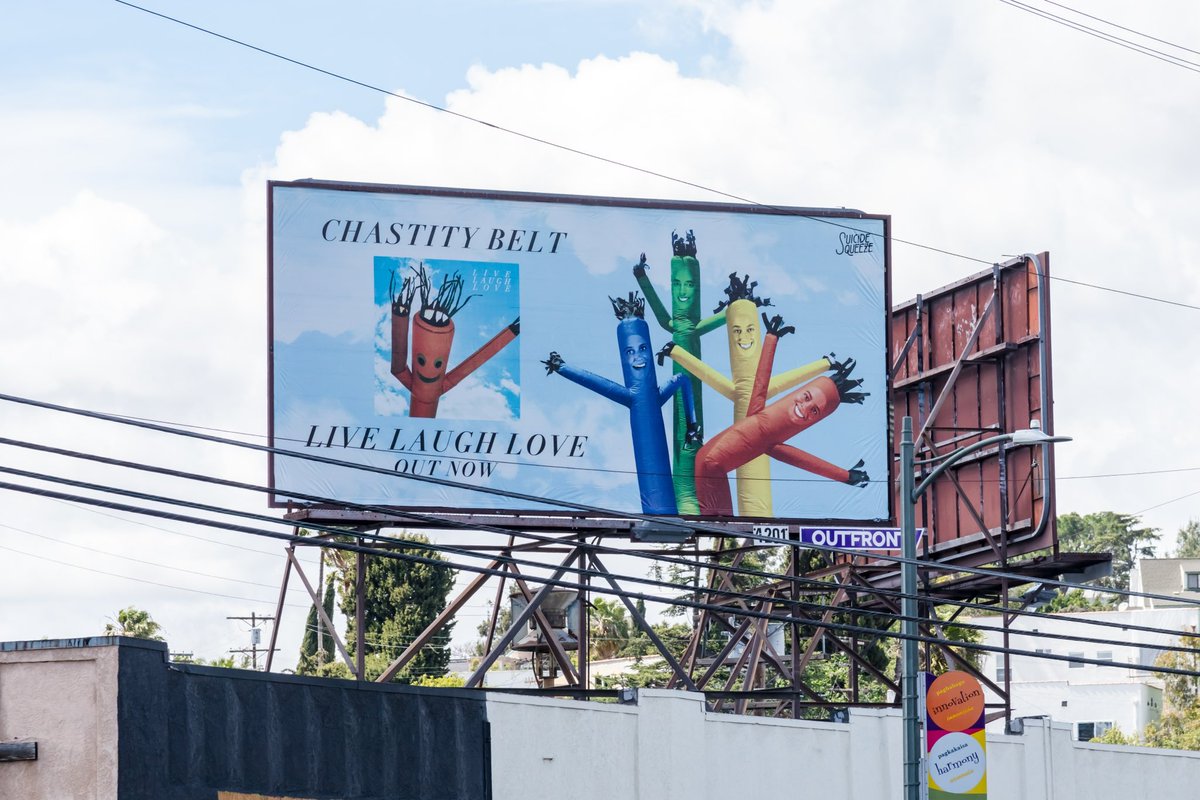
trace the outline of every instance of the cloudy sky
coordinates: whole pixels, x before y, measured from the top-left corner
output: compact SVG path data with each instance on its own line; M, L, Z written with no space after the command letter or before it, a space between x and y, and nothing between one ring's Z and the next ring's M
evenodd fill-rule
M1200 197L1195 143L1200 126L1200 7L1188 0L1133 5L1112 0L1010 3L1002 0L811 0L807 2L560 0L477 0L437 3L146 0L145 7L195 28L110 0L13 3L0 34L0 376L4 395L158 421L262 442L267 413L266 180L305 178L718 201L722 192L759 203L856 208L893 217L893 248L894 301L948 284L1017 253L1051 251L1056 428L1077 440L1059 448L1058 510L1135 512L1167 538L1200 512L1195 331L1200 319ZM96 634L124 605L146 607L164 625L173 650L214 657L249 643L244 626L225 617L271 613L283 568L280 544L5 490L0 496L0 640ZM0 401L0 436L253 483L266 480L262 456ZM5 445L0 465L269 513L255 494L130 473ZM1195 63L1170 63L1031 13L1059 15ZM302 596L292 593L281 634L283 664L292 662L302 623ZM468 117L601 157L593 159L473 122ZM1070 9L1167 41L1140 38ZM48 486L31 478L0 475L3 482Z

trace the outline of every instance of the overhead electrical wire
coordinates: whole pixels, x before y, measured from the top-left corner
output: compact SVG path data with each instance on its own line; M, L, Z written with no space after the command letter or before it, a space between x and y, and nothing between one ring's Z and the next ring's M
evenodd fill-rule
M223 547L236 549L253 554L278 558L278 553L245 546L230 542L212 539L202 536L174 530L151 524L142 520L128 518L106 513L101 510L73 504L63 501L51 501L88 513L113 519L129 525L134 525L162 532L170 535L193 539L202 542Z
M0 549L17 554L93 573L173 590L181 591L241 601L270 607L275 605L276 601L237 596L223 593L171 584L107 571L21 550L7 545L0 544ZM285 604L291 607L300 608L309 608L308 604Z
M1018 0L998 0L1004 4L1100 39L1192 72L1200 72L1200 64L1132 41L1112 34L1106 33L1090 26L1070 20L1063 16L1039 9Z
M1058 7L1084 17L1100 22L1104 24L1171 47L1198 55L1200 55L1200 51L1153 36L1135 29L1130 28L1070 6L1050 0L1041 0L1042 3Z
M341 81L437 112L442 113L544 146L672 182L767 210L785 210L778 206L759 202L740 195L570 146L498 124L349 77L177 18L124 0L113 0L122 5L225 41ZM1200 311L1200 306L1132 292L1080 281L1068 280L1051 274L1050 279L1189 309ZM888 237L890 241L991 267L995 262L939 247L897 237L893 235ZM811 220L856 232L875 236L879 234L819 216L806 216ZM1015 0L1000 0L1012 4Z
M250 489L266 493L270 491L267 487L258 487L248 484L239 484L222 479L214 478L128 462L117 462L112 459L26 443L24 445L43 451L97 460L106 463L114 464L182 477ZM193 508L213 511L213 507L206 507L186 501L179 501L161 497L150 497L140 493L108 487L101 487L67 479L63 479L6 468L0 468L2 471L42 480L52 480L74 486L111 492L140 499L152 499L159 502L168 502ZM1019 583L1037 583L1044 586L1055 585L1070 588L1080 588L1078 584L1041 578L1031 579L1027 576L1001 572L994 570L975 570L954 566L942 567L943 571L962 572L976 572L994 577L1008 577ZM744 572L760 577L769 577L777 581L787 580L821 586L829 585L820 581L792 576L783 576L733 568L729 572ZM471 553L444 546L406 542L406 546L417 547L479 559L484 558L477 553ZM286 524L294 528L293 523L273 517L268 517L240 511L214 509L218 512L271 523ZM636 555L627 552L595 545L586 545L549 537L541 537L556 544L617 553L623 555ZM670 588L677 591L679 587L669 583L631 576L616 576L624 580ZM347 507L356 507L362 510L372 510L401 517L410 516L422 516L383 507L359 506L352 504ZM1109 593L1143 597L1152 599L1171 600L1176 598L1116 589L1106 589ZM995 607L962 601L948 601L940 605L950 605L964 608L973 607L995 612ZM875 588L868 585L861 585L860 590L870 591L881 596L904 596L899 592ZM1105 644L1119 644L1123 642L1065 635L1057 638L1061 638ZM801 601L792 600L780 603L797 607L810 607L816 610L825 611L828 607ZM1139 629L1143 626L1095 621L1098 624L1125 629ZM1009 615L1018 616L1027 615L1046 618L1048 615L1021 610L1008 610ZM312 529L342 534L347 532L339 528L308 524ZM374 536L360 532L348 535L373 538L383 541L396 541L384 536ZM891 620L905 619L902 616L881 612L871 612ZM976 626L971 623L955 622L954 624L967 627L977 627L987 630L995 630L990 626ZM365 467L348 462L338 462L349 468L360 469ZM686 562L686 566L699 569L704 567L698 562ZM923 561L919 563L927 569L937 569L933 563ZM521 563L527 566L545 567L543 564L525 561ZM180 435L212 438L179 430ZM880 555L881 559L887 560L904 561L905 559ZM0 439L0 443L22 446L12 440ZM521 538L540 538L528 533L520 533ZM463 524L461 526L480 531L480 526ZM329 498L306 497L311 501L325 501ZM584 574L589 571L572 568L568 571ZM514 536L512 531L505 529L496 529L502 533ZM1162 633L1159 629L1146 628L1147 632ZM742 599L756 599L756 595L745 595ZM655 560L673 560L654 556ZM279 454L292 454L288 451L280 451ZM233 442L232 444L244 446L244 443ZM820 549L838 550L835 548L813 548ZM518 563L516 559L511 559L511 563ZM717 531L719 536L725 531ZM615 516L618 512L609 512ZM302 494L299 499L306 499ZM126 423L140 425L140 423Z
M647 559L690 569L701 570L712 565L704 561L686 559L657 552L652 554L609 547L595 543L579 544L563 538L509 530L475 523L449 522L454 527L474 531L491 531L541 543L582 547L591 552ZM267 487L234 482L223 479L130 462L121 462L99 456L0 438L0 444L29 447L36 450L136 469L268 494L271 490ZM457 556L486 560L487 556L443 544L414 542L362 531L350 533L335 526L308 524L307 527L323 532L356 536L387 544L397 543L416 549L424 549ZM827 581L801 576L782 575L740 567L720 567L721 571L754 578L769 578L777 582L790 582L799 588L806 587L827 591L830 585ZM104 491L145 500L146 496L139 493L108 487L85 485L80 482L0 467L0 472L5 472ZM354 510L379 513L426 522L431 521L423 515L398 509L344 502L344 507ZM234 510L217 510L221 513L262 521L296 527L295 523L277 518ZM962 600L953 600L938 604L992 613L996 612L996 606ZM857 589L868 591L881 597L903 598L903 592L864 584L851 584ZM1079 584L1049 580L1034 579L1014 574L1007 574L1015 581L1047 585L1058 583L1064 588L1086 588ZM636 576L616 575L619 579L648 584L664 588L678 588L676 584ZM1096 625L1157 633L1161 630L1126 623L1111 623L1096 621ZM1008 609L1009 615L1053 619L1049 615L1023 609ZM299 499L320 503L334 503L333 498L300 495ZM540 563L512 558L505 558L506 563L528 566L545 566ZM1148 595L1144 593L1126 592L1125 594L1150 599L1169 600L1168 596ZM760 596L750 593L737 593L729 596L735 599L754 600ZM824 611L826 607L819 604L794 601L801 607ZM157 496L153 500L191 506L189 502ZM570 571L593 576L603 574L571 568ZM1006 574L982 569L983 573L996 578ZM881 553L879 558L886 561L903 559ZM834 548L814 547L842 554L850 553ZM901 616L879 611L885 617L899 620ZM1097 641L1104 644L1115 644L1120 642L1108 641ZM432 521L436 523L447 522L439 518ZM967 623L954 623L971 627Z
M191 569L138 558L93 547L38 533L11 525L0 523L0 527L15 532L65 546L148 566L180 572L206 578L244 584L262 588L277 589L275 585L207 573ZM295 589L291 591L303 591Z
M268 440L268 435L218 427L206 426L173 421L155 417L101 412L113 417L138 422L145 422L175 428L220 433L241 437L248 440ZM1191 466L1102 473L1091 473L1076 475L1063 475L1056 472L1055 480L1060 481L1139 477L1151 477L1159 475L1200 471L1200 466ZM583 471L606 474L637 475L636 470L596 467L592 468L545 464L528 464L523 462L500 459L491 459L493 463L502 465L529 466L552 470ZM959 482L966 484L989 484L1001 482L999 478L960 477ZM125 520L132 523L204 541L212 541L197 536L154 526L139 520ZM790 482L827 482L827 479L791 478L771 477L771 483ZM439 458L458 461L474 461L474 458L439 452ZM274 557L275 553L243 547L223 542L215 542L227 546L234 547ZM305 440L277 435L273 438L278 442L300 442ZM868 483L886 483L887 479L870 479ZM103 512L92 509L80 509L104 516Z
M751 617L881 638L907 639L986 652L995 652L1105 666L1136 667L1140 669L1167 674L1192 675L1190 671L1156 666L1126 664L1104 660L1025 651L922 635L908 636L903 633L821 619L800 618L739 606L732 611L739 617ZM306 545L313 545L444 567L451 566L442 560L413 554L326 540L316 541L308 537L280 533L215 521L208 522L156 509L142 508L100 499L69 495L42 489L0 482L0 488L50 497L58 497L172 519L195 522ZM590 587L590 592L616 595L631 600L650 602L663 602L660 597L596 584ZM730 613L731 609L727 606L675 597L671 604L697 609ZM525 573L521 578L530 583L578 590L578 584ZM512 577L506 570L461 564L452 568L490 575ZM756 600L774 606L795 606L799 601L752 597ZM702 594L738 594L727 590L702 591ZM1200 652L1187 647L1170 646L1188 653ZM565 563L556 566L540 564L543 568L564 569ZM630 577L630 581L647 582L651 579ZM888 618L904 620L905 616L888 614ZM811 604L828 612L830 607ZM858 609L860 617L870 613ZM583 543L571 543L579 550ZM357 537L359 531L345 533ZM1167 649L1166 645L1154 645L1160 649Z
M548 497L543 497L473 485L447 479L397 472L389 469L312 454L286 450L143 422L137 422L122 417L0 393L1 400L204 441L396 478L518 499L537 504L585 512L600 518L637 520L675 528L685 532L722 537L731 535L729 529L701 522L620 511ZM1027 576L995 570L952 565L888 555L879 557L895 563L913 563L927 570L1002 577L1029 583ZM450 518L393 508L346 504L354 507L371 509L401 518L424 522L436 527L448 525L473 530L488 530L489 526L454 520ZM0 444L28 447L44 452L77 457L113 465L134 466L131 462L4 438L0 438ZM1109 593L1173 601L1173 597L1106 588ZM218 478L207 479L219 485L255 490L254 485ZM190 473L138 464L139 469L181 477ZM739 530L737 536L782 544L777 539ZM856 556L855 551L825 546L810 546L814 549ZM1075 584L1039 577L1038 583L1076 588ZM507 528L494 528L496 532L512 536L513 531ZM294 492L285 493L302 500L306 495ZM4 472L21 473L11 468L0 468Z

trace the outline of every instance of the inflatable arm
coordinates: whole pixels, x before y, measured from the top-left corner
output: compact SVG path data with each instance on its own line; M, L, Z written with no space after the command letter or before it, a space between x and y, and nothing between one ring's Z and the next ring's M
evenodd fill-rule
M560 363L554 367L547 366L548 371L556 372L569 380L606 398L627 407L632 407L633 393L624 386L585 370L575 368L565 363Z
M771 378L767 396L773 397L781 392L786 391L807 381L832 368L829 357L823 357L810 363L782 373Z
M698 422L695 410L695 405L690 378L683 374L675 374L659 388L659 406L663 404L677 392L681 393L685 410L688 429L690 430L696 427Z
M671 359L681 366L689 373L700 379L704 383L732 402L735 398L734 382L696 357L683 348L677 346L671 348L667 353Z
M407 363L410 321L410 315L407 310L402 313L393 310L391 321L391 373L403 386L411 392L412 388L412 375Z
M513 322L447 374L444 380L444 391L449 391L463 379L480 367L512 341L519 335L520 322L519 318Z
M647 265L645 253L642 253L640 262L633 267L633 273L638 285L650 306L660 326L667 331L673 331L672 316L663 303L649 279L647 273Z

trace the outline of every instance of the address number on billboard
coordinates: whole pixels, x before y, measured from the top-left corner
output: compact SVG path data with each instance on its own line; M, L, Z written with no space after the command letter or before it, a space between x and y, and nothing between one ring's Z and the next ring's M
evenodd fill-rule
M789 539L790 526L777 524L757 524L753 526L753 533L756 538L771 538L783 540Z

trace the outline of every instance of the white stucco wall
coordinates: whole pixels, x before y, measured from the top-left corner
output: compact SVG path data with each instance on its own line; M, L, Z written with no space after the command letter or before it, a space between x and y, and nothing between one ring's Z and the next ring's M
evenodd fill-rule
M488 714L491 725L494 800L518 800L543 794L548 786L582 800L695 800L782 795L798 800L901 800L901 720L898 710L853 709L848 724L779 720L706 713L701 696L671 691L641 690L636 705L616 705L489 695ZM1076 743L1071 740L1071 725L1028 719L1023 736L988 735L989 797L1029 800L1075 800L1079 798L1117 798L1129 800L1192 800L1200 783L1200 753Z
M37 761L0 763L0 797L27 800L108 800L117 796L117 646L61 649L0 650L0 741L37 741L38 757Z

